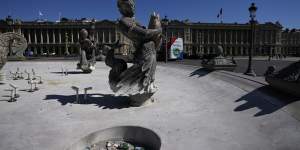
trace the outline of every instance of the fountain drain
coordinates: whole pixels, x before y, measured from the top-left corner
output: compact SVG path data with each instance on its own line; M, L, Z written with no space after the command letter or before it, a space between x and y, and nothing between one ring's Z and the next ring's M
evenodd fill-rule
M118 126L120 127L115 127L102 130L94 132L81 139L81 140L75 143L69 148L66 150L159 150L161 146L161 141L159 136L153 131L152 130L141 127L133 126Z

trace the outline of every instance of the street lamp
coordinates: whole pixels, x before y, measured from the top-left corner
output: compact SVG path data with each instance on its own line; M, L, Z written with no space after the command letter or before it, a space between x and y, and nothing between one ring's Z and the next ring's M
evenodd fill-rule
M251 29L251 43L250 48L248 52L249 54L249 59L247 71L244 73L245 75L254 76L255 78L256 75L252 67L252 54L255 48L255 38L256 40L255 34L255 30L256 20L255 20L257 8L255 5L255 3L252 3L249 9L250 15L251 21L250 19Z
M96 26L95 28L96 21L97 20L93 19L91 25L91 37L92 39L90 40L94 41L95 39L95 30Z
M168 61L168 43L167 30L167 26L166 24L165 31L165 63L169 62Z

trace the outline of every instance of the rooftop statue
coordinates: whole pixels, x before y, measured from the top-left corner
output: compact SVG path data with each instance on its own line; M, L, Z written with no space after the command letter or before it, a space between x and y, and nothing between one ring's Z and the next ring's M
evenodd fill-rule
M107 55L105 63L112 68L109 75L109 83L112 90L118 95L128 95L132 101L131 101L133 105L141 105L148 100L152 98L150 97L156 92L157 88L154 84L156 67L157 63L156 58L156 51L160 48L161 44L162 36L162 31L160 19L159 15L155 13L151 15L149 24L148 29L144 27L137 22L134 17L135 13L135 0L118 0L117 4L122 17L119 22L119 27L121 31L126 36L131 40L132 40L134 49L136 50L134 54L133 65L128 69L126 62L122 60L118 59L114 57L114 49L121 46L118 41L114 47L113 45Z
M7 33L0 34L0 69L4 66L7 60L7 56L9 52L11 56L21 57L24 57L23 54L25 50L27 47L27 42L25 38L21 35L16 33L11 32L7 32Z
M95 44L93 42L89 37L88 31L86 29L82 29L80 32L80 44L81 50L80 61L77 65L77 69L81 69L83 72L90 73L94 70L95 70L96 58L95 54L96 48Z

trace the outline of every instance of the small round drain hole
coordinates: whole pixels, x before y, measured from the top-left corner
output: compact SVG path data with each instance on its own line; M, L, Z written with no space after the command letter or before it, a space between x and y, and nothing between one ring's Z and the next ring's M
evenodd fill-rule
M75 143L69 148L66 150L160 150L161 145L161 141L159 136L153 131L152 130L141 127L133 126L118 126L120 127L115 127L102 130L94 132L81 139L81 140Z

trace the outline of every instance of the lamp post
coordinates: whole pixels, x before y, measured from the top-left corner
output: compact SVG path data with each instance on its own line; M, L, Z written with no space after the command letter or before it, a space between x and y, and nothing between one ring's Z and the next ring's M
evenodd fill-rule
M92 41L95 41L95 30L96 26L95 28L96 21L94 18L91 23L91 37L90 37Z
M249 52L249 59L247 71L244 73L245 75L254 76L255 78L256 75L252 67L252 54L255 48L255 38L256 40L255 33L255 28L256 20L255 20L257 8L255 5L255 3L252 3L249 9L250 15L251 21L250 19L251 29L251 43L250 48L248 54Z
M165 31L166 32L165 35L165 63L169 62L168 61L168 43L167 30L167 25Z

